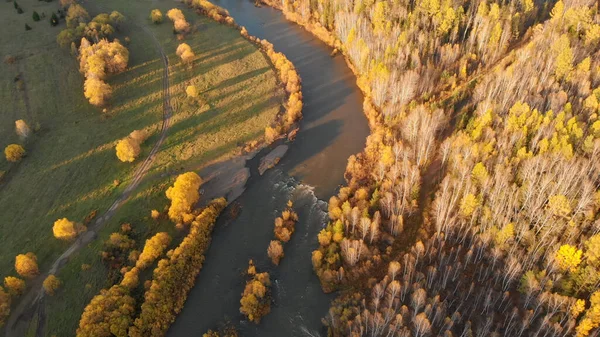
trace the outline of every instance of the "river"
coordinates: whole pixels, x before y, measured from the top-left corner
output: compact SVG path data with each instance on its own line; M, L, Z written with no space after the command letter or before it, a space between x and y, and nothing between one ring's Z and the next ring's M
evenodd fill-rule
M237 327L242 337L325 336L321 320L327 313L331 297L323 294L311 264L311 253L317 246L316 235L327 221L327 200L344 181L343 176L348 157L362 150L369 132L368 125L362 111L363 96L356 85L354 76L341 57L330 58L331 49L297 25L286 20L280 12L268 7L257 8L249 0L221 0L214 2L227 9L238 24L245 26L251 34L272 43L277 51L282 52L295 64L302 79L304 99L303 117L298 135L285 156L277 167L258 177L254 168L245 192L238 200L242 211L235 220L220 218L213 233L213 241L206 255L206 261L182 311L168 333L170 337L200 336L208 330L228 321ZM239 302L245 282L244 272L250 257L254 260L259 271L270 271L273 284L273 302L270 314L264 317L260 325L247 322L239 312ZM269 261L266 251L273 234L273 221L284 208L288 200L292 200L299 217L292 239L284 246L285 256L276 269Z

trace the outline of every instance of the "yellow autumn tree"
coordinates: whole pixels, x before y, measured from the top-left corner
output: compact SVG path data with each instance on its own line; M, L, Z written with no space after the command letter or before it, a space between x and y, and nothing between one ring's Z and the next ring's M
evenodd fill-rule
M192 85L188 86L187 85L186 92L187 96L191 98L197 98L197 94L198 95L196 86Z
M194 53L189 45L185 43L181 43L176 50L176 54L180 57L183 63L188 64L192 62L195 57Z
M0 289L0 327L2 327L10 314L11 304L11 297L1 286Z
M51 274L43 281L43 286L45 293L51 296L53 296L55 293L60 287L62 283L56 276Z
M24 120L20 119L20 120L15 121L15 130L17 134L21 139L25 139L30 136L31 132L30 128Z
M190 28L190 26L188 22L187 22L183 13L181 10L174 8L167 12L167 16L173 23L175 32L180 33L185 33L189 32Z
M578 325L576 329L577 337L584 337L588 336L591 331L596 328L600 327L600 291L596 291L591 295L590 300L590 308L586 311L584 316Z
M151 238L147 240L144 247L142 252L136 262L136 267L140 269L144 269L154 262L157 258L161 256L171 242L171 238L168 233L164 232L160 232Z
M163 16L162 12L158 9L153 9L151 12L150 17L151 21L156 24L158 24L162 22L163 20Z
M31 278L37 276L39 272L37 261L37 257L31 252L25 254L20 254L16 256L15 263L15 269L20 276L27 278Z
M468 217L472 215L475 210L479 207L480 203L476 196L474 194L468 193L470 194L465 195L461 201L460 206L460 214L465 217Z
M189 214L191 212L193 205L200 199L199 189L202 183L202 179L195 172L188 172L178 176L173 186L166 191L166 195L169 200L171 200L171 205L168 212L169 218L176 223L182 222L185 214Z
M276 240L272 240L268 248L268 255L271 260L273 264L277 265L281 262L280 261L284 256L284 252L283 247L280 241Z
M10 162L17 162L19 161L25 156L26 152L24 148L20 145L16 144L9 144L5 149L5 155L6 159Z
M97 106L104 106L112 94L112 89L109 84L101 80L96 78L90 77L85 80L84 85L84 96L89 100L90 104Z
M562 195L554 195L549 197L548 203L548 207L552 214L559 217L564 217L568 216L571 212L571 208L570 203L566 196Z
M63 218L55 221L53 228L53 233L55 237L60 240L70 241L76 238L80 234L86 231L88 229L84 226L69 220L67 218Z
M573 68L573 61L574 57L573 52L571 48L569 39L567 35L563 33L560 38L555 41L552 47L557 56L556 57L555 74L558 80L568 79L571 72Z
M561 246L555 255L555 260L558 266L561 271L567 271L574 272L577 268L581 262L582 255L582 251L570 245L566 244Z
M139 143L130 137L126 137L118 142L116 146L116 154L119 160L123 162L133 162L138 157L141 152L141 149Z
M4 285L8 292L13 296L18 296L22 295L26 287L25 281L21 279L16 277L9 276L4 278Z

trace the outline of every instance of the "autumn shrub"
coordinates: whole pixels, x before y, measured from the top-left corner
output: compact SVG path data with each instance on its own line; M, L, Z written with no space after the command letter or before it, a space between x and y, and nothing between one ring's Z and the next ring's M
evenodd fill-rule
M120 232L111 233L108 239L103 243L103 247L101 253L102 262L108 271L107 279L112 284L116 283L122 276L121 269L126 266L129 259L129 254L135 247L135 240L129 236L130 232L122 229Z
M80 71L86 78L84 85L84 94L91 104L97 106L104 106L112 94L112 88L103 80L107 74L113 74L121 72L125 70L129 61L129 51L117 40L110 42L105 39L101 39L98 43L92 44L85 38L82 38L79 53ZM69 43L69 37L65 37L65 43Z
M143 250L139 256L136 263L136 267L140 269L145 269L152 263L160 256L161 256L171 242L171 238L167 232L161 232L146 241L145 245Z
M178 55L181 59L182 63L186 64L190 64L193 60L195 58L195 54L194 53L189 45L185 43L181 43L178 47L176 51L177 57Z
M175 8L171 9L167 12L167 17L173 22L174 28L174 32L181 34L185 34L189 32L190 30L190 26L181 10Z
M9 144L5 149L5 155L6 159L10 162L19 162L26 154L26 152L22 145L14 144Z
M183 220L192 220L194 217L189 216L193 207L200 198L199 189L202 183L202 179L195 172L188 172L178 176L173 186L166 191L166 195L169 200L171 200L171 204L168 211L169 218L176 223L186 222Z
M188 293L195 284L195 280L202 267L204 260L204 254L210 243L212 229L217 218L226 205L224 198L214 200L192 221L190 231L178 247L173 250L166 258L159 261L158 266L154 271L152 281L144 296L144 302L141 306L141 311L129 331L129 337L144 337L163 336L182 308Z
M274 233L276 238L284 243L289 241L295 229L295 223L297 222L298 218L297 214L293 211L291 202L288 202L287 208L282 212L282 216L275 219Z
M240 312L246 316L250 321L258 324L262 318L270 312L271 298L270 289L271 283L269 273L257 273L252 260L249 261L248 273L249 279L247 282L240 301Z
M67 11L66 19L66 23L68 28L75 28L81 23L85 24L90 20L90 16L88 13L81 5L75 3L70 5Z
M49 275L43 282L43 286L45 293L51 296L53 296L60 287L62 283L55 275Z
M268 255L271 260L273 264L277 265L281 262L280 261L284 256L284 252L283 247L280 241L276 240L272 240L269 245L268 250Z
M76 223L67 219L68 218L63 218L55 221L53 228L53 233L55 237L60 240L69 241L73 240L80 234L86 231L88 229L84 225Z
M97 106L104 106L112 95L112 89L109 84L108 84L102 80L95 78L87 78L84 83L84 96L89 100L90 104Z
M11 297L1 286L0 289L0 327L3 327L5 323L7 318L9 317L11 309Z
M126 137L126 138L119 140L115 148L117 157L120 161L125 162L133 162L140 155L141 151L140 143L134 139L130 137Z
M15 121L15 130L17 134L21 139L25 139L29 137L31 133L31 129L30 128L25 121L21 119L22 120L19 120Z
M16 277L9 276L4 278L4 286L9 293L13 296L18 296L22 295L26 287L25 281Z
M27 278L32 278L38 275L39 271L37 262L37 258L34 253L30 252L29 253L17 255L15 261L15 269L20 276Z
M163 19L163 15L161 11L158 9L153 9L150 14L150 19L154 24L158 24L162 23Z

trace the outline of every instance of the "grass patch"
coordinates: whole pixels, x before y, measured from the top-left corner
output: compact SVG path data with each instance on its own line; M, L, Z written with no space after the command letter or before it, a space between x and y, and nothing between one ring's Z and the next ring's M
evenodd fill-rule
M115 92L106 114L89 105L83 96L83 77L78 71L78 65L67 49L60 49L54 39L65 23L51 29L49 22L50 13L58 8L57 2L46 3L35 0L20 0L20 4L26 13L17 15L11 3L0 3L0 19L5 25L0 34L0 55L15 55L18 59L13 65L3 64L0 68L0 110L0 148L19 140L14 131L14 120L25 119L31 127L39 123L42 128L25 143L29 156L14 166L0 158L0 169L9 171L0 187L0 235L3 239L0 252L0 278L14 273L13 264L15 254L31 251L38 255L41 270L47 270L49 264L69 245L52 238L53 221L62 216L80 222L94 209L101 215L125 188L140 160L132 164L120 163L114 154L114 143L133 130L145 128L154 134L144 144L142 158L148 153L158 136L162 118L162 64L150 37L140 29L126 22L117 37L130 37L130 69L108 79ZM158 8L164 13L178 3L157 2L152 5L144 1L97 0L84 5L93 16L99 12L97 4L108 10L116 10L152 30L169 56L172 103L174 112L168 135L149 174L129 200L104 227L96 241L75 255L59 275L64 287L54 297L47 300L47 335L67 336L73 335L84 307L105 285L105 270L98 255L103 241L123 223L130 222L139 234L138 245L142 246L146 238L157 232L166 230L177 236L173 225L166 220L156 221L150 218L150 209L162 210L167 202L164 193L178 171L198 168L209 162L235 154L246 141L262 137L264 127L274 119L285 96L277 84L276 75L263 55L236 31L182 8L195 31L185 39L197 56L191 68L181 65L174 51L179 43L173 34L171 21L166 20L160 25L153 25L148 18L151 8ZM198 87L202 104L187 103L185 89L190 83ZM36 23L30 18L33 9L47 17ZM20 74L26 90L18 87L14 79ZM81 264L91 264L91 269L82 272ZM25 32L24 23L34 28Z

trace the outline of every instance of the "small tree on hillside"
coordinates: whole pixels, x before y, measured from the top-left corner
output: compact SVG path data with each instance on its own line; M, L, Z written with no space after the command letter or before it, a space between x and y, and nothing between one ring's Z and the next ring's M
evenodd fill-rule
M53 12L51 16L50 21L51 26L57 26L59 23L59 19L57 15Z
M162 12L158 9L153 9L151 12L150 17L151 21L155 24L160 24L163 20L163 16Z
M62 283L55 275L50 275L44 280L43 285L44 290L48 295L53 296L58 289L59 289Z
M60 240L70 241L74 239L81 233L86 231L88 229L84 226L69 220L67 218L63 218L55 221L53 228L53 233L55 237Z
M191 212L194 205L200 198L199 189L202 183L202 179L194 172L188 172L178 176L173 186L166 191L166 195L169 200L171 200L171 205L168 212L169 218L176 223L182 222L185 214L189 214Z
M17 134L21 139L25 139L29 137L31 133L31 129L30 128L25 121L21 119L22 120L19 120L15 121L15 130Z
M26 287L25 282L25 281L16 277L10 276L4 278L4 285L8 292L13 296L18 296L22 295Z
M25 156L26 152L24 148L20 145L16 144L9 144L5 149L5 153L6 159L10 162L17 162L19 161Z
M40 17L38 13L35 10L32 15L32 19L37 22L38 21L40 21Z
M20 254L16 256L15 263L15 269L20 276L27 278L31 278L37 276L39 272L37 261L37 257L31 252L25 254Z

